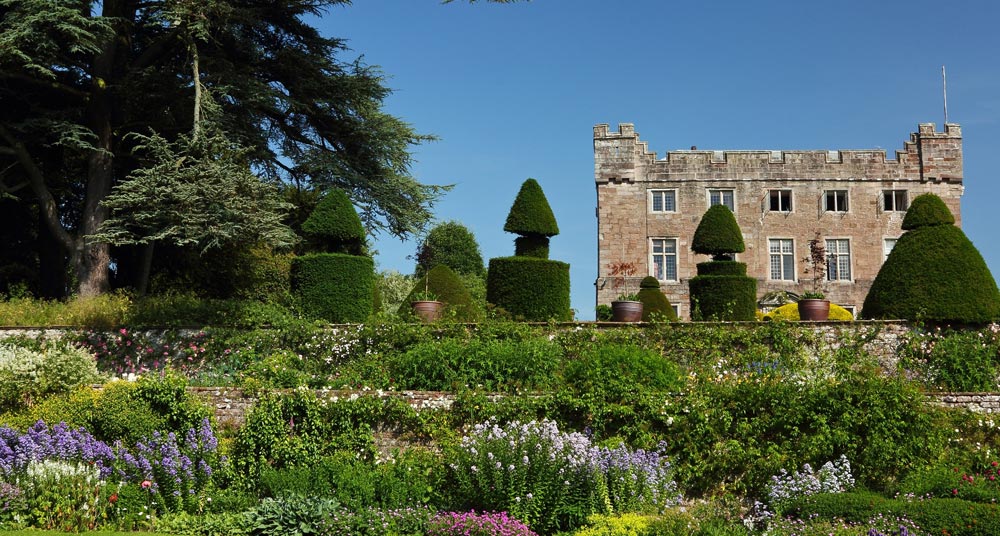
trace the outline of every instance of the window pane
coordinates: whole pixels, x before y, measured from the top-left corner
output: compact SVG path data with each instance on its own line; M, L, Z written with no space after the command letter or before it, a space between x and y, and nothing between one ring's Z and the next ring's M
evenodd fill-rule
M668 256L665 260L664 280L675 281L677 280L676 256Z
M663 194L663 210L666 211L671 211L671 212L676 210L675 203L675 191L664 191Z
M794 280L794 260L793 256L789 255L783 255L784 267L784 279L789 280Z
M663 211L663 199L662 192L652 192L652 208L654 212L658 212Z

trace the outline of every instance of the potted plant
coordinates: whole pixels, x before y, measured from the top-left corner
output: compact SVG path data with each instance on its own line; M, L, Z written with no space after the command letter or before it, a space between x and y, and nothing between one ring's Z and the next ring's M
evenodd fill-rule
M809 256L802 260L806 263L805 273L812 275L812 290L802 294L797 303L800 320L815 321L827 321L829 317L830 302L826 300L822 288L826 272L827 258L825 248L818 232L809 243Z
M414 295L414 300L410 302L413 313L425 323L429 323L438 320L442 317L444 307L444 303L438 300L436 295L429 291L429 278L425 275L424 279L425 287L422 291Z
M635 263L623 261L611 264L609 273L613 281L613 288L620 291L619 297L611 303L612 313L612 322L638 322L642 320L643 306L637 295L638 290L631 286L634 282L634 277L638 271Z

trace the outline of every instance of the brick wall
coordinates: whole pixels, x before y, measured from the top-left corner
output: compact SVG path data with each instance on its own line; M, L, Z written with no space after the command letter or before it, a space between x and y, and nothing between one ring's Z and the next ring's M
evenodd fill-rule
M933 124L922 124L891 160L883 150L800 151L671 151L661 160L641 140L631 124L621 124L618 132L611 132L606 124L594 126L595 179L597 191L598 237L598 276L596 282L596 303L608 303L619 294L608 278L608 266L615 262L636 262L642 275L654 275L651 257L651 238L676 240L677 278L660 284L671 303L679 304L682 318L689 318L688 280L696 274L696 264L710 259L690 251L691 238L709 203L709 190L732 190L735 212L747 249L736 259L747 264L749 275L758 279L758 295L777 289L800 293L810 289L811 276L805 272L809 241L818 234L824 239L847 239L850 247L850 280L825 283L825 292L833 302L859 310L883 259L885 240L900 237L903 211L886 210L883 203L884 190L905 190L908 201L928 191L942 197L960 224L960 198L963 193L962 142L960 126L946 123L944 132L936 132ZM793 240L793 280L771 280L769 245L771 239ZM676 203L675 212L653 212L650 190L672 190ZM824 193L831 190L847 191L847 211L825 211ZM790 191L791 211L771 211L769 191L784 190Z

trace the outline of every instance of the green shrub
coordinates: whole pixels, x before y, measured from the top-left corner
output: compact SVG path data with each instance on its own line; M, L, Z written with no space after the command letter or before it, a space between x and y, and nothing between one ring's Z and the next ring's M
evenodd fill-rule
M909 221L910 229L900 237L877 275L867 296L861 313L864 318L901 319L969 323L983 323L1000 318L1000 293L989 269L979 252L960 229L949 223L947 209L941 200L920 195L911 206L904 221Z
M459 222L455 221L449 221L437 225L431 229L416 253L417 262L415 274L420 278L429 270L438 264L447 266L457 273L463 275L474 275L480 277L485 277L485 268L479 246L472 232Z
M978 331L957 331L945 330L911 335L901 352L904 358L903 364L921 373L925 382L936 389L970 392L995 390L1000 369L1000 336L989 329Z
M545 259L549 259L549 238L538 235L527 235L521 236L515 239L515 256L522 257L531 257Z
M692 239L691 250L697 253L723 257L744 251L745 247L740 229L732 212L724 205L712 205L702 217Z
M245 381L249 380L253 387L257 388L280 389L294 388L308 385L310 377L303 369L302 359L290 349L273 353L262 360L252 363L241 374Z
M595 309L595 317L597 321L602 322L608 322L612 321L613 316L612 307L608 304L598 304Z
M88 427L98 439L108 442L120 440L127 445L133 445L138 441L151 435L154 431L167 429L165 418L154 411L150 403L141 397L139 384L133 382L115 381L105 385L97 402Z
M308 218L302 223L302 231L320 252L361 255L365 236L365 230L350 200L344 191L336 188L329 190L319 202Z
M232 512L208 513L195 515L184 512L163 515L156 522L156 529L158 533L170 534L186 536L242 536L250 534L250 528L248 524L248 517L241 510Z
M246 514L251 536L268 536L276 534L298 536L321 534L324 523L338 511L340 506L335 500L316 497L308 497L293 495L288 495L277 498L266 498L254 509Z
M618 402L631 399L633 395L651 390L663 393L678 390L683 386L680 370L675 363L663 357L659 352L630 345L608 344L591 345L573 359L568 360L565 366L564 377L566 384L578 393L585 393L592 397L611 402Z
M412 318L411 302L416 301L419 295L426 291L431 293L437 300L446 304L448 313L460 321L471 321L481 317L480 312L475 308L470 294L457 274L448 265L440 264L433 268L418 280L399 308L398 314L405 318Z
M534 179L530 178L523 183L507 217L504 227L505 231L522 235L539 235L545 237L551 237L560 233L553 213L539 184Z
M323 319L333 323L364 322L373 311L374 263L370 258L336 253L323 253L301 256L292 261L292 279L293 287L298 295L304 314L311 318Z
M756 279L744 276L699 275L689 280L690 294L690 304L693 320L742 321L751 321L756 319ZM699 263L699 273L701 267Z
M37 351L10 344L0 344L0 408L14 409L22 405L30 405L35 401L45 396L61 393L67 393L80 386L95 382L99 378L93 356L81 349L59 344L50 344Z
M505 257L490 259L487 281L487 301L504 310L516 318L522 318L529 321L546 321L552 319L563 321L570 319L570 297L569 265L563 262L527 257Z
M678 321L676 313L664 294L660 289L659 281L653 276L647 276L640 284L640 289L637 296L639 300L643 305L643 310L642 321L646 322L653 321Z
M562 350L557 344L544 340L535 339L526 341L506 340L474 340L468 341L448 338L440 341L420 343L399 354L389 357L387 364L390 375L397 380L396 388L441 391L455 391L466 387L508 392L520 389L541 389L551 385L552 376L562 357Z
M745 263L733 261L711 261L697 264L697 274L705 276L746 276L747 269Z
M860 523L865 523L874 518L889 511L890 500L879 494L868 491L851 491L840 493L820 493L809 495L793 500L788 504L783 513L803 519L809 519L813 517L828 520L842 519L847 522Z

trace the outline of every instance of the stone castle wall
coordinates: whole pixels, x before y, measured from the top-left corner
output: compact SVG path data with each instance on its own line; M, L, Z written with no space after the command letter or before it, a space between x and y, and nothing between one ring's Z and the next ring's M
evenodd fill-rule
M597 303L608 303L618 295L607 276L611 262L635 262L640 268L639 276L652 275L651 238L676 239L677 279L661 281L661 288L672 303L679 306L681 318L689 318L688 280L696 274L696 264L710 259L690 251L691 238L709 203L709 190L732 190L734 198L734 213L743 232L747 250L736 259L747 264L748 274L758 279L758 296L775 289L801 293L811 288L811 275L806 273L809 240L815 237L848 239L850 245L851 279L824 283L826 293L831 301L859 311L869 287L884 259L885 239L898 238L902 233L900 226L904 212L888 210L883 206L883 190L905 190L908 201L928 191L942 197L960 223L960 198L963 192L961 128L947 123L943 132L936 132L933 124L922 124L891 161L882 150L802 151L671 151L661 160L641 140L631 124L621 124L617 133L610 131L607 124L594 127L595 176L598 213L598 276L595 283ZM771 280L769 248L770 239L790 239L794 242L795 280ZM675 212L653 212L652 190L671 190L677 203ZM847 191L848 211L825 211L824 194L830 190ZM770 190L790 191L791 211L771 211Z

